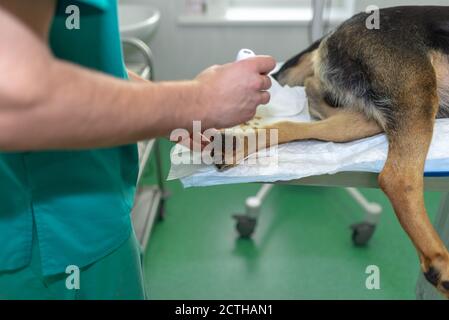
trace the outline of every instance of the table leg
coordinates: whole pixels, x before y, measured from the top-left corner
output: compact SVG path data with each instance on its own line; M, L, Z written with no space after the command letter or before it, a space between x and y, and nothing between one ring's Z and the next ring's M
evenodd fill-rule
M435 227L442 240L447 247L449 247L449 192L444 194L443 194L440 205ZM416 295L418 300L441 300L445 298L431 285L427 282L421 273L417 282Z

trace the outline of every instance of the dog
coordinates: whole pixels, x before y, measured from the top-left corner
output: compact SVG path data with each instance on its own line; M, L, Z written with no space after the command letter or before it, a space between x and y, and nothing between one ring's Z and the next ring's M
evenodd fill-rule
M284 64L274 77L281 85L305 86L309 102L310 114L319 121L309 123L279 122L254 129L278 129L278 144L311 139L342 143L386 133L389 143L388 159L378 178L379 186L388 197L401 224L417 250L422 270L427 280L449 299L449 253L428 218L424 202L424 167L432 137L435 118L449 118L449 6L403 6L379 9L380 28L372 29L367 27L368 12L358 14L343 23L332 32ZM244 149L239 151L234 150L234 161L239 161L256 150ZM268 141L267 146L274 144Z

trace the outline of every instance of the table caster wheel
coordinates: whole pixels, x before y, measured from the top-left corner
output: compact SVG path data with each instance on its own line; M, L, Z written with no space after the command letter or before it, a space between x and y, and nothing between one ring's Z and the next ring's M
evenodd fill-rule
M234 215L234 219L237 221L236 228L238 233L241 238L251 238L251 237L255 230L257 223L257 219L248 217L249 216L241 215Z
M351 226L352 231L352 240L355 246L366 246L369 242L374 234L374 233L376 229L376 225L367 222L363 222L361 223L355 224Z

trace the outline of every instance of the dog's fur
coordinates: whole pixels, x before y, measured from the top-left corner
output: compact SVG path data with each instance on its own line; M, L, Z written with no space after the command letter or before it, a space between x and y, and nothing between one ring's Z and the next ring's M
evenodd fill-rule
M417 250L423 271L427 279L445 295L449 298L449 254L429 220L424 204L423 189L423 177L424 165L432 137L435 118L449 117L449 6L408 6L380 9L380 29L369 30L366 25L369 14L361 13L345 22L333 32L287 62L275 76L282 85L305 86L308 94L311 114L321 121L310 123L281 122L263 128L268 129L274 128L279 130L279 144L297 140L314 139L337 142L347 142L385 132L389 140L389 154L384 168L379 177L379 185L390 200L401 224L410 237Z

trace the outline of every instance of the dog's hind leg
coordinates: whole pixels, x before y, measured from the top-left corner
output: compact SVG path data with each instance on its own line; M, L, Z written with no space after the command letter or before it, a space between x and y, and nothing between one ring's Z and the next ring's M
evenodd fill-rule
M305 81L309 104L310 113L323 120L309 123L284 121L252 129L257 137L262 129L267 140L261 146L257 143L250 144L244 131L241 135L231 132L223 134L222 141L231 140L240 141L234 144L234 150L222 151L220 163L216 164L219 169L223 169L237 165L247 156L260 150L266 148L295 141L312 139L333 142L347 142L372 136L384 132L375 120L368 120L364 114L350 109L336 108L329 106L324 100L320 91L318 78L310 77ZM276 130L278 141L270 141L270 130Z
M351 111L342 110L326 119L319 121L308 123L301 123L285 121L268 126L264 129L278 129L279 144L302 140L307 140L311 139L324 141L341 143L348 142L376 135L383 131L376 122L367 120L363 114Z
M438 103L434 100L432 111L410 106L407 111L396 124L395 129L386 129L389 140L389 154L384 168L379 177L379 184L392 203L396 214L401 224L411 239L418 252L422 269L427 279L449 298L449 254L432 225L427 214L424 201L424 180L423 176L425 161L431 141L433 132L434 119Z
M309 111L322 121L308 123L284 122L276 123L265 128L266 129L278 129L279 144L300 140L312 139L333 142L348 142L376 135L384 131L375 120L370 120L362 113L349 108L331 107L324 99L321 92L319 79L315 77L308 77L305 82L307 94L309 101Z
M383 131L376 122L367 120L364 114L347 110L339 110L339 112L324 120L308 123L285 121L279 122L262 127L252 129L258 137L262 129L267 140L261 149L259 144L249 144L244 131L240 137L231 131L229 137L226 131L223 135L222 141L233 139L240 141L234 145L233 154L222 152L222 162L216 166L220 169L223 169L237 165L245 158L249 155L265 148L296 141L313 139L331 142L347 142L376 135ZM278 141L270 141L270 130L276 130ZM257 137L255 140L260 141Z

